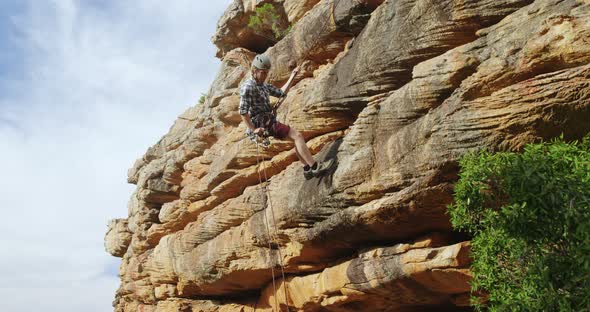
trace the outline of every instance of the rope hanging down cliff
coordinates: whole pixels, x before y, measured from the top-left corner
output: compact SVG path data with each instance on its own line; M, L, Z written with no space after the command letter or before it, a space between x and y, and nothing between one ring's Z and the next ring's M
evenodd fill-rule
M320 163L315 161L302 135L296 130L276 120L276 110L282 103L298 71L300 66L296 67L285 85L280 89L264 82L271 67L270 59L264 55L257 55L252 64L252 78L246 81L240 89L240 105L239 112L248 129L247 134L256 144L256 158L260 192L267 198L274 229L272 234L268 214L264 212L265 225L268 239L269 256L272 252L273 244L276 246L282 278L284 285L285 305L289 311L289 299L288 284L285 277L284 268L280 245L277 238L277 227L271 195L268 189L268 177L265 165L260 156L260 144L267 148L269 144L268 137L272 136L279 139L289 139L295 142L295 151L298 157L303 164L303 176L308 180L321 175L331 167L333 160ZM275 265L270 257L270 264L274 294L275 308L280 309L277 295L277 282L275 276ZM281 98L274 109L270 106L269 95ZM307 53L303 55L303 60L307 59L308 54L317 45L319 37L317 35ZM334 24L334 11L339 0L332 3L331 20ZM329 21L325 21L321 32L325 31ZM260 169L261 165L264 176L264 181Z
M284 285L285 304L288 312L289 309L288 284L285 277L284 268L280 246L276 237L277 235L277 225L272 204L270 193L267 186L268 182L268 178L266 170L266 166L263 165L263 161L261 161L259 145L263 144L260 142L256 142L257 152L257 170L259 181L259 189L267 198L273 221L274 233L271 235L269 222L267 214L264 213L265 224L268 238L269 256L272 249L272 244L276 245L279 261L278 261L281 271L282 278ZM272 262L272 257L269 257L271 263L270 262L275 303L275 307L279 308L277 293L277 288L274 270L274 265ZM260 171L260 166L263 166L264 178L264 182ZM265 183L263 191L262 186L263 182Z

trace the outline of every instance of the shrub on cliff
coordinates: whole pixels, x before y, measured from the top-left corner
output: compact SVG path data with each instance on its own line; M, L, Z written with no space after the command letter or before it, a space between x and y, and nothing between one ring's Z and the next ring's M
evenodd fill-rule
M255 9L254 15L250 16L248 26L257 34L271 40L272 41L277 42L289 33L291 29L291 25L284 21L287 19L282 19L279 13L272 4L267 3ZM272 35L266 34L268 29L271 29Z
M486 151L466 155L460 162L461 167L460 178L455 188L455 203L448 208L453 225L472 234L473 281L472 288L474 292L486 294L472 299L478 310L488 309L492 311L588 311L590 307L590 135L581 143L566 143L561 138L550 143L533 144L526 146L522 153L500 153L492 154ZM482 298L488 299L484 304Z
M204 104L208 95L204 93L201 93L201 96L199 97L198 104L202 105L203 104Z

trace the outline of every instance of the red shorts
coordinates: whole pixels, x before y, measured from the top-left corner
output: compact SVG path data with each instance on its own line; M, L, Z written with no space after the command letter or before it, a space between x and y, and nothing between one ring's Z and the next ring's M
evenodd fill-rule
M271 129L271 133L274 138L280 139L284 139L288 137L288 134L290 130L289 126L276 121L272 126Z

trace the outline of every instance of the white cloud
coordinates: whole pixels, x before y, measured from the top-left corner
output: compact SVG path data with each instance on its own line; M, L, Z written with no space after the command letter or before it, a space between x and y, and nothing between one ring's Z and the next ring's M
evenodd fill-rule
M22 66L12 73L4 73L2 82L9 91L0 95L0 162L2 166L0 192L3 221L0 227L0 243L4 250L0 259L0 310L13 312L35 310L41 307L45 311L112 311L111 303L119 282L114 272L120 261L104 252L103 241L108 219L127 216L126 204L134 186L126 184L126 169L168 130L177 116L196 102L202 92L206 92L218 68L214 47L210 42L218 19L230 1L209 1L179 0L168 2L156 0L115 1L29 0L25 12L12 15L13 33L22 51Z

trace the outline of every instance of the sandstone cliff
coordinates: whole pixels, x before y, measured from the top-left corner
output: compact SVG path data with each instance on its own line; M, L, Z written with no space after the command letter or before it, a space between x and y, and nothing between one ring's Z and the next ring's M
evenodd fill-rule
M527 143L564 134L565 138L579 138L590 130L590 0L295 0L269 1L235 0L220 20L214 39L222 65L204 103L190 108L175 121L169 132L129 169L128 182L138 185L128 204L128 219L112 221L104 242L108 252L123 259L120 269L121 284L114 301L115 311L285 311L347 311L469 311L469 240L452 231L445 210L451 199L460 156L474 149L517 150ZM305 65L278 113L280 119L301 131L318 159L334 159L336 163L328 176L305 181L291 143L274 140L267 150L243 139L244 127L237 112L239 84L248 77L249 64L255 54L265 52L273 61L269 82L284 84L294 63ZM249 16L263 3L272 3L294 27L280 42L270 42L246 27Z

